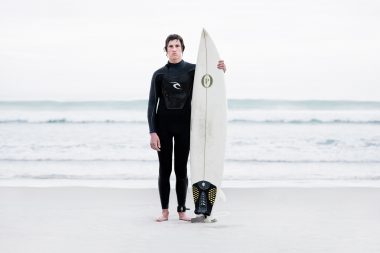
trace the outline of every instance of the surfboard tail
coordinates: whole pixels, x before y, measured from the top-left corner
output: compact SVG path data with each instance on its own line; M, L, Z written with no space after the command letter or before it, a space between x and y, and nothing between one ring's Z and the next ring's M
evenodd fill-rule
M192 185L194 202L195 204L195 214L202 214L208 216L210 216L212 211L213 206L215 202L217 193L217 187L209 182L207 181L200 181Z

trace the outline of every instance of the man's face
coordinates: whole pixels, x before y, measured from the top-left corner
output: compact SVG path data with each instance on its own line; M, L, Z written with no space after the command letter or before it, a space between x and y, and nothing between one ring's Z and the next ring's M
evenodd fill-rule
M170 62L175 63L177 63L182 60L182 49L181 44L179 40L170 40L167 47L167 57L168 57Z

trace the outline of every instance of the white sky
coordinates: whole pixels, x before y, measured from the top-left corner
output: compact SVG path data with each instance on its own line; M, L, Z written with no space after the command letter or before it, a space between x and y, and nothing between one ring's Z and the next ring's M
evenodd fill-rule
M163 1L147 0L130 1L122 0L0 0L0 100L114 100L147 98L152 74L158 68L165 64L167 60L163 49L165 37L172 32L183 36L186 46L184 60L195 63L200 34L203 27L211 34L228 69L226 76L228 88L228 97L233 98L380 100L380 0L232 0L227 1L183 0L167 0Z

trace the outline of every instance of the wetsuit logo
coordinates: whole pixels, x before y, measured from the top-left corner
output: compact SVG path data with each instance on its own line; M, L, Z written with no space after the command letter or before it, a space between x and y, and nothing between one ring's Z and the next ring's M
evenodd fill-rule
M207 88L211 87L211 86L213 83L213 79L211 75L207 74L206 74L202 77L201 82L203 87Z
M174 85L172 86L176 89L181 90L182 89L180 84L177 82L169 82Z

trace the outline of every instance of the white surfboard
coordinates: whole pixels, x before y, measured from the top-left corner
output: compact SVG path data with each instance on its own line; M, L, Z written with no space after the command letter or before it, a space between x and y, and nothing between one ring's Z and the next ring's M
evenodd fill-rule
M224 166L226 131L226 117L227 105L226 98L224 74L223 70L216 68L220 58L214 43L207 32L203 29L200 41L197 60L194 80L192 100L191 121L190 157L191 175L191 179L193 186L193 194L195 205L195 213L207 216L211 215L211 211L216 199L216 195L220 193L219 189L222 181Z

